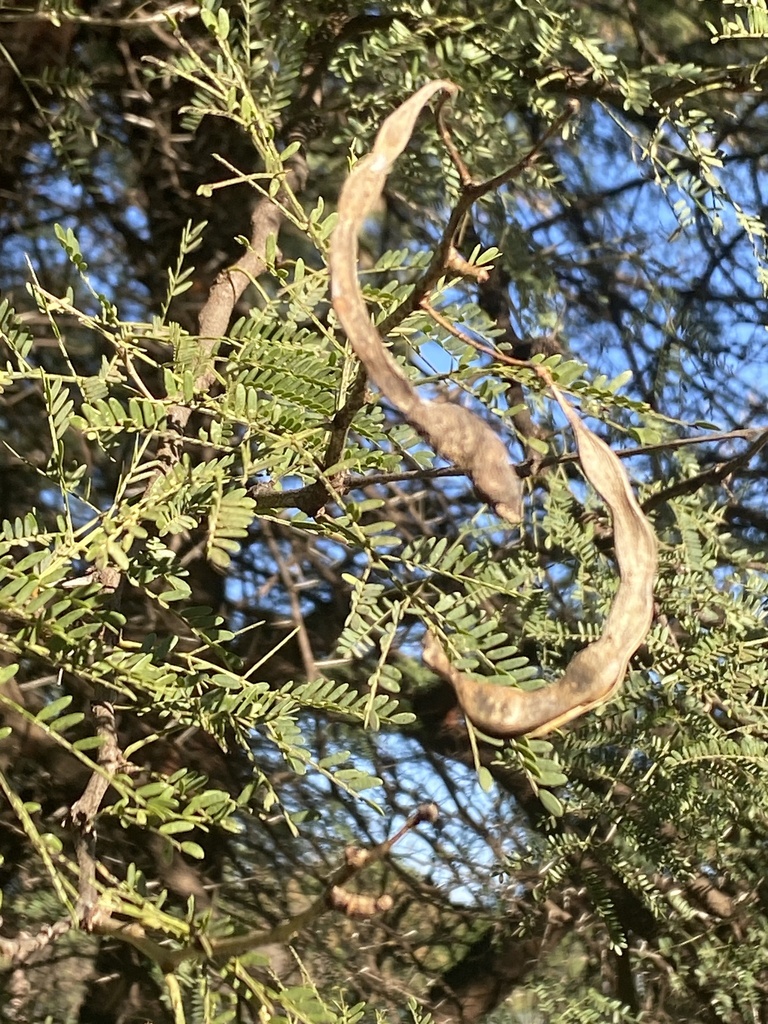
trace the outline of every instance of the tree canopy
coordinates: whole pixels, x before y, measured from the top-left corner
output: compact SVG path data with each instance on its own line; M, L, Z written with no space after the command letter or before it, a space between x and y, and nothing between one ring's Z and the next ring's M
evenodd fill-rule
M768 73L766 0L671 0L666 4L445 0L208 0L176 3L33 0L0 6L0 863L2 1011L5 1020L59 1024L402 1021L469 1024L490 1013L499 1024L740 1022L768 1020L768 793L766 413Z

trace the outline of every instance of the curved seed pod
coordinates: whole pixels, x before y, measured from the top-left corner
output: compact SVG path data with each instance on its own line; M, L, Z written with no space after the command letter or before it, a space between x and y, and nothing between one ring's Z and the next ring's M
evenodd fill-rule
M543 735L609 699L623 680L629 660L650 630L657 559L655 534L635 499L627 476L616 454L587 428L554 384L551 389L573 429L584 474L608 507L612 517L620 584L600 638L575 655L558 681L533 692L498 686L468 676L453 668L435 636L427 635L424 650L425 662L453 685L468 720L480 729L495 736ZM377 386L433 447L467 473L500 516L517 523L521 518L521 485L502 442L480 418L462 407L422 401L385 346L370 318L357 280L357 238L364 220L378 198L389 170L408 142L418 114L429 98L440 90L456 91L451 82L433 81L420 89L384 122L371 153L356 165L344 186L339 199L339 221L332 236L329 260L334 308L354 350Z
M332 236L329 255L333 306L350 342L370 377L382 392L437 452L463 470L500 516L515 524L522 518L522 485L503 442L482 419L460 406L422 400L387 349L372 322L360 289L357 275L358 235L365 219L380 195L386 178L395 160L405 148L422 107L438 91L456 92L456 86L446 80L427 83L386 119L378 134L372 152L357 163L341 190L338 206L338 222Z
M391 896L386 893L378 897L362 894L353 893L338 885L334 885L328 890L326 898L330 908L338 911L351 918L365 919L390 910L394 902Z

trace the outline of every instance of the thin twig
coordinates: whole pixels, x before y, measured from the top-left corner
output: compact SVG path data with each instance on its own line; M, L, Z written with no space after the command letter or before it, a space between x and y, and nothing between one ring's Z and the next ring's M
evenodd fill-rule
M729 431L713 432L692 437L674 438L647 445L636 446L614 450L619 459L631 458L695 445L717 444L727 440L742 439L748 440L766 434L765 428L739 428ZM337 485L337 492L342 495L358 489L394 483L456 477L465 475L463 471L454 467L443 467L400 471L396 472L350 475ZM317 511L318 482L291 490L275 490L259 485L250 492L260 511L297 508L311 515ZM543 457L540 463L541 468L571 463L577 461L576 453L565 453ZM648 499L654 508L662 500L668 500L666 496L657 500L656 494Z
M478 351L491 356L494 360L508 365L530 369L541 376L541 366L530 361L517 359L488 346L478 341L454 325L431 305L425 297L420 303L421 308L441 327L459 340L473 347Z
M656 494L652 495L643 502L643 510L648 511L673 498L698 491L702 487L713 484L719 483L738 469L745 467L751 460L768 442L768 430L761 430L753 442L741 453L688 479L681 480Z
M69 819L76 830L75 848L79 869L79 897L76 909L78 919L88 931L91 927L98 899L98 893L95 882L96 868L94 821L113 777L120 769L124 762L117 738L114 708L106 700L93 704L93 715L96 726L96 734L101 740L97 759L99 770L93 772L82 795L72 806Z
M268 522L264 522L263 529L269 549L278 568L279 574L289 598L291 609L291 616L296 629L297 639L306 677L309 682L318 678L318 672L315 659L294 580L276 541L271 526Z

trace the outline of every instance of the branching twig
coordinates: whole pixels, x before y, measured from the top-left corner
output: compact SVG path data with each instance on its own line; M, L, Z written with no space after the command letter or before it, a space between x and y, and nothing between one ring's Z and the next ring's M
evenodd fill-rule
M418 806L395 836L369 849L347 847L344 863L326 879L321 895L304 910L271 929L223 937L205 936L204 941L191 943L179 949L170 950L149 936L143 925L136 921L124 922L99 912L94 917L92 931L97 934L107 935L130 944L158 964L163 973L168 974L184 962L238 956L255 949L276 943L287 943L313 921L332 908L357 917L364 908L374 913L388 909L392 902L383 897L374 898L369 896L358 898L344 889L345 884L365 868L385 858L400 839L422 822L434 823L438 816L438 808L433 802Z
M547 129L541 137L523 157L505 170L489 179L480 182L473 180L452 140L447 147L459 174L462 187L457 203L452 211L430 262L421 278L416 282L412 290L399 306L388 315L377 327L384 338L409 315L417 310L426 296L431 292L449 265L450 252L458 230L470 208L478 199L523 173L533 165L539 157L544 146L578 110L577 102L569 102L563 112ZM445 97L440 109L439 128L443 141L451 138L442 116L442 106L447 102Z

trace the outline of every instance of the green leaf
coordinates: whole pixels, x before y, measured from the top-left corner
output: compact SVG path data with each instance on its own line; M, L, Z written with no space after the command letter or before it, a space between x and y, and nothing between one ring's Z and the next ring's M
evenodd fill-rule
M561 802L556 796L546 789L541 789L538 794L541 802L546 811L554 817L561 817L564 812L563 806Z

